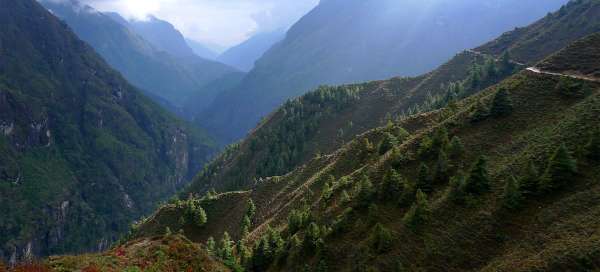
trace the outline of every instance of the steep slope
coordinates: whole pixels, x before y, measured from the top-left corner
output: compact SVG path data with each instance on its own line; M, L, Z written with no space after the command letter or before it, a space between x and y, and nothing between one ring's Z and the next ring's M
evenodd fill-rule
M63 23L34 0L0 0L0 7L0 142L0 257L10 261L42 255L103 249L126 231L133 220L153 210L156 203L170 196L185 184L214 153L213 143L205 135L173 117L144 96L107 65L89 46L82 41Z
M265 52L278 42L280 42L285 36L285 30L276 30L272 32L262 33L256 34L240 44L233 47L218 56L217 60L221 62L237 68L242 71L250 71L254 66L255 61L261 58Z
M132 29L146 40L150 42L156 49L166 52L177 57L189 57L195 54L185 40L182 34L172 25L170 23L150 15L146 20L131 20L127 23Z
M175 113L183 113L187 110L182 108L192 94L199 98L197 107L200 108L212 101L215 95L214 91L204 89L204 85L239 72L236 70L223 64L196 57L172 55L156 48L162 48L159 43L161 39L155 38L156 44L149 42L130 29L128 22L115 13L103 14L75 0L59 1L44 0L40 2L54 14L66 22L80 38L90 44L113 67L122 73L125 78L137 87L166 100L175 107L181 108ZM184 54L178 49L173 49L174 52ZM187 46L184 41L180 47ZM180 114L184 117L188 115Z
M511 60L512 55L499 51L494 55L488 55L475 50L462 52L437 69L420 77L408 78L396 78L388 80L330 88L322 88L313 93L287 103L268 117L242 141L220 156L203 171L193 182L190 191L203 193L212 188L221 191L248 189L253 185L255 179L285 174L320 153L332 152L357 135L381 125L385 125L388 119L396 119L419 112L425 112L442 107L453 101L475 93L502 80L525 67ZM581 38L581 33L591 34L595 32L600 21L599 3L595 1L580 1L565 7L569 17L560 17L558 12L549 14L540 21L522 29L536 28L541 33L551 31L560 21L564 26L579 21L583 15L592 18L576 32L560 34L562 43L566 44ZM522 45L523 51L535 51L539 44L529 44L532 48ZM353 93L350 100L341 98L347 97L347 93ZM548 25L549 29L539 28L538 25ZM546 50L547 55L557 52ZM594 63L595 57L588 61ZM511 32L501 37L509 36Z
M168 204L137 228L137 236L153 235L168 226L183 229L187 236L199 242L208 237L220 238L225 230L239 243L234 248L241 249L234 258L251 271L593 271L600 268L598 252L600 200L598 201L600 165L597 154L600 147L600 78L574 79L571 74L586 74L576 68L564 75L558 70L535 71L525 70L479 93L440 110L417 115L362 134L332 154L315 158L285 175L259 181L251 190L204 197L199 203L207 212L208 222L200 227L177 219L189 204ZM557 53L538 66L550 67L592 67L597 71L600 66L589 66L586 61L600 53L600 34L594 34ZM255 209L249 208L247 199L252 199ZM389 146L383 153L376 146ZM215 214L215 207L226 214ZM401 127L407 128L409 135L402 132Z
M476 49L476 51L499 56L503 52L510 51L512 55L517 61L528 64L533 64L543 59L549 54L563 48L571 43L573 38L580 39L592 33L600 31L600 25L598 22L598 14L600 14L600 6L598 1L582 0L575 0L562 7L559 11L552 14L552 16L548 16L532 25L525 28L518 28L513 31L507 33L495 40Z
M168 235L170 236L148 238L131 241L127 243L103 253L90 255L71 257L67 256L63 257L51 257L45 266L52 271L58 272L81 271L166 271L170 272L183 271L216 272L226 272L231 270L221 263L215 260L205 249L198 245L191 242L184 237L177 235Z
M241 138L264 116L279 106L287 99L301 95L322 84L339 84L387 78L394 76L412 76L426 73L443 63L462 50L479 45L516 26L526 25L564 4L567 0L537 1L530 0L490 1L468 0L459 1L433 0L422 1L329 0L323 1L289 30L284 40L266 52L238 87L221 95L200 119L211 129L220 133L219 137L234 140Z
M210 60L216 60L218 56L218 54L207 47L201 43L190 39L186 39L186 41L189 47L193 50L195 54L203 58ZM230 65L234 67L236 66Z

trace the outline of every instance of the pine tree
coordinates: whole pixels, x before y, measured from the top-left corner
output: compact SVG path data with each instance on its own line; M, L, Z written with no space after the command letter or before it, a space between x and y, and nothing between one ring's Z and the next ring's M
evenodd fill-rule
M305 243L304 243L308 250L313 250L317 249L318 241L321 238L320 233L320 229L316 223L312 222L308 227L306 231L305 238Z
M225 231L221 240L218 251L218 256L222 258L222 259L226 261L230 261L234 259L233 252L233 248L234 244L229 234Z
M447 183L449 180L449 166L448 159L445 152L442 150L440 150L436 164L435 171L435 181L439 183Z
M457 204L461 204L464 202L465 198L465 193L464 189L466 180L465 181L465 177L463 173L458 173L457 175L451 178L449 185L449 189L448 196L449 200Z
M213 254L217 253L216 250L216 243L213 237L209 237L206 243L207 250L211 253Z
M382 253L387 251L391 248L392 244L392 239L393 239L391 231L386 228L381 224L377 223L373 230L373 233L371 239L373 247L378 253Z
M461 140L458 136L454 136L450 142L448 150L450 159L454 161L458 161L463 159L465 152L465 148Z
M374 192L373 185L367 175L363 175L363 176L360 183L360 189L357 197L358 203L360 207L368 207L368 206L371 202L372 201Z
M256 212L256 207L252 199L250 197L247 202L247 208L246 215L250 218L252 218Z
M530 161L527 166L526 172L524 176L520 179L520 185L522 193L526 195L532 195L537 193L538 191L540 177L539 176L539 172L535 165L534 161Z
M505 51L501 56L500 59L501 69L501 73L504 75L509 75L513 73L515 66L512 61L511 58L509 51Z
M428 168L426 164L422 163L421 163L418 174L418 178L416 186L417 189L422 191L426 193L429 193L433 191L432 181L429 168Z
M512 210L518 208L523 200L521 190L518 182L515 178L511 176L505 185L504 190L502 195L503 207L507 208Z
M248 215L244 215L241 226L241 229L242 237L246 237L249 233L249 232L251 225L251 221Z
M329 182L325 182L323 186L321 196L324 201L328 201L331 197L333 193L333 189Z
M487 162L486 158L482 156L477 161L472 168L468 177L465 184L465 192L471 194L479 194L490 191L490 185L489 174L487 168Z
M342 204L344 204L350 202L350 200L351 200L349 195L347 191L345 190L343 190L341 194L340 200Z
M437 129L433 138L431 148L434 152L438 152L445 149L448 145L449 141L448 130L444 127Z
M547 168L542 177L540 185L541 189L548 191L561 187L569 183L576 176L577 172L576 162L571 155L565 144L561 144L550 159Z
M401 196L403 184L402 178L398 172L393 169L389 169L384 176L381 188L379 194L381 199L385 201L396 200Z
M408 212L404 215L403 221L406 226L414 231L417 231L417 228L427 222L430 212L429 203L427 199L427 195L419 189L416 195L416 201Z
M194 222L196 226L200 227L207 223L207 216L205 210L201 207L199 206L195 209L194 214Z
M417 190L417 186L415 182L409 181L405 181L404 184L402 192L402 196L399 202L400 205L405 206L411 205L414 203Z
M472 123L476 123L484 120L488 118L490 113L488 108L480 99L475 106L474 111L471 116L470 119Z
M501 87L494 97L491 109L490 114L495 117L502 117L507 116L511 114L513 110L512 100L510 98L510 94L507 89Z
M585 145L585 150L586 156L588 159L596 161L600 161L600 130L596 130L593 134L590 140L586 146Z
M379 146L379 154L382 155L389 151L390 150L395 146L398 144L398 139L390 133L388 132L387 131L384 135L384 137Z

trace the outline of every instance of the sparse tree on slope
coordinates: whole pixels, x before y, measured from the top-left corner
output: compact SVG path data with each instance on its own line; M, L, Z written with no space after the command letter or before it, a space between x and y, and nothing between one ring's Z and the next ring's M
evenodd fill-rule
M485 157L481 156L474 165L471 170L469 176L466 181L465 186L465 192L471 194L479 194L490 191L490 185L489 174L487 168L487 161Z
M510 94L507 89L501 87L494 97L491 109L490 114L495 117L502 117L507 116L511 114L513 110L513 106L512 101L510 97Z
M571 155L565 144L561 144L550 159L547 168L542 177L540 186L542 190L548 191L559 188L569 183L576 176L577 172L577 168L575 159Z
M518 181L513 177L510 177L505 186L502 197L503 205L505 208L513 210L520 206L523 199L522 196Z
M427 199L427 195L420 190L418 190L416 196L416 201L408 212L404 215L403 221L406 226L414 231L416 231L418 227L423 225L427 221L429 217L430 211L429 203Z

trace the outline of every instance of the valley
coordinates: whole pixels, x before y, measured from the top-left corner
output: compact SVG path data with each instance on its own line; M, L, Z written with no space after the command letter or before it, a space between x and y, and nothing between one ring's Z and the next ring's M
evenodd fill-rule
M250 14L257 26L244 41L219 54L209 44L190 37L191 30L179 20L168 21L149 13L143 18L115 12L93 0L0 0L0 272L189 271L393 271L597 271L600 267L600 39L600 0L515 1L511 0L450 2L443 0L416 2L322 0L296 23L283 27L265 26L265 18ZM181 10L176 4L160 4L154 12Z

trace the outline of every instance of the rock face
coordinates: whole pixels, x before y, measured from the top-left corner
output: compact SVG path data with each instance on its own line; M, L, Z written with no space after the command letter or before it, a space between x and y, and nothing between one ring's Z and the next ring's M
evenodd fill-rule
M102 250L128 231L130 223L153 210L155 204L171 195L187 183L214 152L212 141L201 132L176 119L145 97L114 71L87 45L83 42L62 22L33 0L0 0L0 109L0 232L0 257L8 261L15 261L53 254Z

